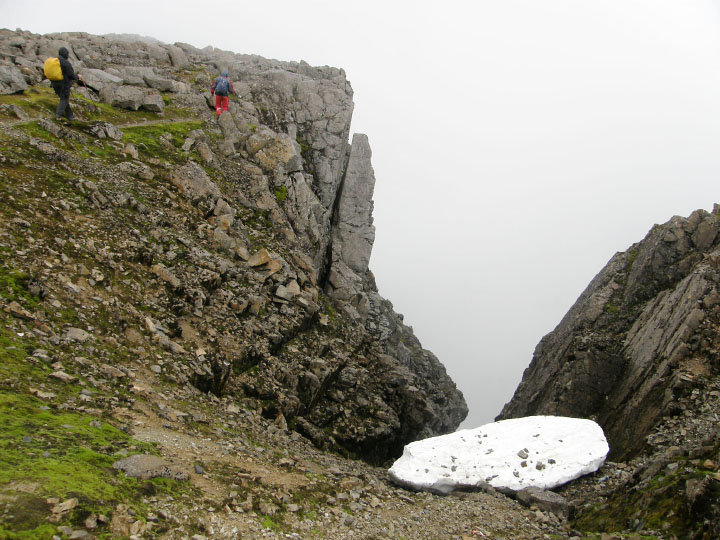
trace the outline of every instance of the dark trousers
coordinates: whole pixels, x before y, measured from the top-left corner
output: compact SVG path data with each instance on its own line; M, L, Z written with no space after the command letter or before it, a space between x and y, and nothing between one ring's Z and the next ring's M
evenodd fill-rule
M59 97L59 102L54 115L59 118L64 117L70 120L74 119L74 115L69 104L70 92L72 84L72 80L67 82L63 80L64 81L51 81L52 88Z

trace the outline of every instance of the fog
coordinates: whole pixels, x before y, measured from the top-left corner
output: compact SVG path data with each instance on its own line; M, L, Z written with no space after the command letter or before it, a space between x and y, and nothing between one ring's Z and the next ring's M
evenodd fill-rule
M268 57L344 67L355 91L354 131L368 134L373 151L376 240L370 264L382 295L391 300L424 345L438 356L465 395L470 411L465 428L491 421L511 396L541 337L554 328L589 282L613 254L642 239L653 224L720 202L717 192L720 162L720 10L713 0L544 0L410 1L269 0L265 2L96 2L1 1L0 25L40 33L71 31L130 33Z

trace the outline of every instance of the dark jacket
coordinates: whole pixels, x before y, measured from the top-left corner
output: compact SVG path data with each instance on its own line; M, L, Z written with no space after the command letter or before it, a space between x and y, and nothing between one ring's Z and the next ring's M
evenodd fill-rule
M58 52L59 56L58 57L65 82L70 86L72 85L72 82L79 79L75 73L73 67L68 59L69 55L69 51L65 47L61 47Z

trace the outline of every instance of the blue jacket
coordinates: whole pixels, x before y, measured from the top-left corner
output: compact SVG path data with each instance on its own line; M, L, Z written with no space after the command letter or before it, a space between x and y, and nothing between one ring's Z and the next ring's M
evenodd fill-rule
M216 78L212 84L210 90L211 94L215 94L221 96L225 96L235 93L233 85L231 81L229 80L227 71L223 71L222 75Z

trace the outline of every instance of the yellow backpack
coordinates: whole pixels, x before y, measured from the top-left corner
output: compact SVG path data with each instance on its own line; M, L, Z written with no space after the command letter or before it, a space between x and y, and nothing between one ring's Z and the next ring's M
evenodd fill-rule
M51 81L60 81L64 79L62 71L60 64L59 59L55 57L51 57L46 60L44 64L44 75Z

